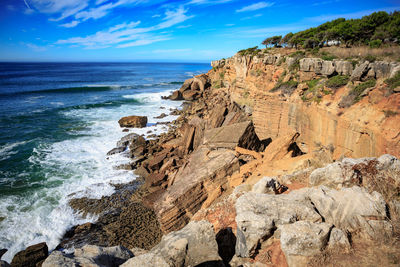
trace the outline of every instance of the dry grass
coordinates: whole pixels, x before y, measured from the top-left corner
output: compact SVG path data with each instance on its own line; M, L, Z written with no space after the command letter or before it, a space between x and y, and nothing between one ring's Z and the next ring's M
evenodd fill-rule
M378 48L371 48L367 46L362 46L360 47L353 47L349 48L341 47L325 47L321 49L320 48L320 52L324 51L337 57L343 59L354 58L358 58L362 59L367 57L372 56L380 60L394 61L398 61L400 58L400 46L393 46Z

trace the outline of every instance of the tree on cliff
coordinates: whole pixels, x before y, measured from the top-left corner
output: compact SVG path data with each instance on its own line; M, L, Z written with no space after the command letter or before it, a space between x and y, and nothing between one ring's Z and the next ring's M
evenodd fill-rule
M264 39L263 44L267 46L277 46L279 44L283 46L309 48L320 46L335 44L345 44L346 46L357 45L363 45L387 43L398 43L400 39L400 12L398 11L391 13L381 11L370 14L359 19L351 19L339 18L322 24L317 27L298 32L294 34L290 32L282 38L279 36L274 36Z
M271 46L277 47L280 42L281 42L282 38L282 36L274 36L267 38L261 43L266 46L266 47Z

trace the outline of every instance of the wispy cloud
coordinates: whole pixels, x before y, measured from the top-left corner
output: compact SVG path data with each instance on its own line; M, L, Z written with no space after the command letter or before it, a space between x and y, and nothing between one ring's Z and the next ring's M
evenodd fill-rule
M244 17L240 20L247 20L255 18L260 17L263 15L261 14L254 14L256 15Z
M180 29L184 29L187 28L192 27L192 25L183 25L176 27Z
M39 46L31 43L26 43L25 45L30 49L36 52L42 52L47 50L47 47L43 46Z
M230 27L235 26L235 24L225 24L225 26Z
M74 27L79 24L79 21L73 20L75 21L72 21L68 23L62 24L60 25L61 27L70 28Z
M328 0L324 1L319 1L312 4L312 6L317 6L330 4L339 2L341 0Z
M240 9L236 10L236 12L243 12L254 11L269 7L273 6L275 4L272 2L259 2L254 4L246 6L245 6Z
M189 5L211 5L227 3L234 1L235 0L192 0L187 3Z
M98 0L92 4L93 8L89 6L90 0L25 0L24 1L28 9L31 9L28 3L28 1L33 5L36 10L42 13L48 14L53 16L48 20L53 21L61 21L69 17L73 18L73 22L61 24L60 26L67 27L73 27L77 25L82 22L92 19L96 20L105 16L109 14L115 8L124 6L129 5L134 5L147 2L143 0L119 0L112 2L107 2L107 0Z
M187 10L182 7L175 10L169 10L165 12L165 16L161 22L153 26L140 28L139 26L140 21L118 24L106 29L84 37L74 37L63 40L58 40L55 44L61 44L76 45L91 49L103 48L113 46L117 48L123 48L135 46L145 45L170 39L171 37L162 33L158 33L157 31L171 27L194 17L186 15Z

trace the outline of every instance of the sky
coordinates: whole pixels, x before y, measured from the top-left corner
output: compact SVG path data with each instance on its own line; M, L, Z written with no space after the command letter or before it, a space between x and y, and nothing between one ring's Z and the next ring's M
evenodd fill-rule
M2 0L0 8L0 61L35 61L110 62L130 61L137 62L202 62L229 57L235 54L238 50L259 45L267 37L300 31L340 17L349 18L358 18L376 11L388 11L400 10L400 0L312 0L308 1L282 0L261 1L257 0L244 1L232 0L194 0L176 1L154 0Z

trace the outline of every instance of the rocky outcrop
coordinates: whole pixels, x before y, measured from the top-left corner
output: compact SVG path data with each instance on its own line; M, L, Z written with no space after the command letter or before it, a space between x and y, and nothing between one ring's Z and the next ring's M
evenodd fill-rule
M214 263L217 267L216 263L221 262L219 266L223 267L224 266L218 253L218 246L215 237L213 227L209 222L203 221L190 223L182 229L164 236L161 242L150 251L149 252L138 257L133 257L121 266L127 267L142 266L146 266L150 259L154 266L200 266L202 264L206 266L207 264Z
M251 121L247 121L249 122L244 122L221 127L215 128L205 131L204 136L204 140L203 145L211 149L227 148L233 150L236 146L250 150L259 151L262 146L262 144L255 132L254 126Z
M371 190L377 190L376 185L379 184L382 186L387 183L394 188L398 187L400 184L400 160L393 156L385 154L378 158L364 158L356 159L346 158L341 161L336 162L315 170L310 175L309 182L311 186L322 185L322 184L333 188L340 188L355 185L360 185Z
M356 186L353 187L340 189L340 191L323 187L316 190L310 190L309 197L316 209L326 222L332 223L337 227L350 233L358 231L372 239L378 239L386 236L390 236L392 232L392 225L387 221L389 217L386 208L386 203L382 195L375 191L370 194L364 189Z
M303 257L313 256L318 254L327 246L331 231L333 226L331 224L322 222L315 223L307 221L298 221L291 224L285 224L280 227L280 239L282 250L284 253L289 266L304 266L307 262L302 260Z
M48 255L48 248L46 243L41 243L27 247L25 250L19 252L14 256L12 261L11 264L12 267L36 267L36 264L43 262L43 261Z
M120 119L118 122L120 126L120 127L137 128L141 128L146 127L147 123L147 117L145 116L128 116Z
M70 254L65 254L60 251L53 251L45 261L43 262L42 267L53 267L76 266L82 266L101 267L105 266L112 267L116 267L122 264L130 258L134 256L132 252L125 248L120 246L110 247L102 247L87 245L79 249L75 249L74 253Z
M314 222L322 221L321 217L315 210L311 202L306 199L306 195L304 191L294 192L287 195L281 195L259 194L251 192L245 194L238 199L235 204L236 210L237 235L236 252L236 256L249 257L255 254L257 248L261 241L267 239L272 236L277 228L282 225L292 223L298 220L304 220Z
M199 210L204 201L208 198L209 192L216 190L221 190L221 186L226 181L226 177L239 170L239 163L233 151L227 149L211 150L204 147L200 147L189 157L187 165L178 172L174 179L173 183L167 190L151 201L155 210L161 225L161 229L165 232L178 229L188 223L193 214Z

